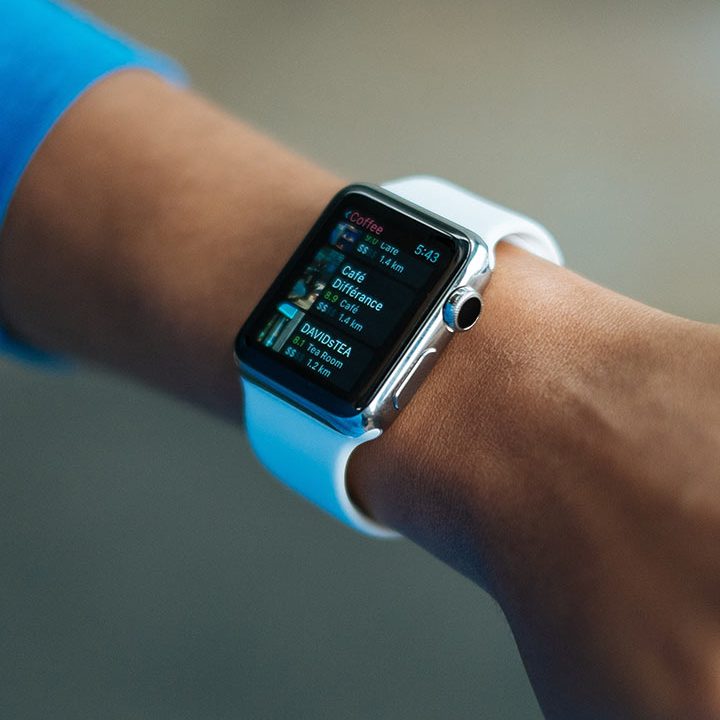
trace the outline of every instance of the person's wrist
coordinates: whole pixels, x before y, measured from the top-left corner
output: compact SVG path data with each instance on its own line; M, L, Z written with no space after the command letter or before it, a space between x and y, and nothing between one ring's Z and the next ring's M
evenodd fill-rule
M475 330L454 341L410 406L382 438L359 448L351 462L351 486L359 504L378 520L396 528L492 592L506 613L542 707L552 717L576 717L579 707L598 717L714 717L718 706L715 639L717 587L717 523L718 390L720 330L664 314L599 287L565 270L549 266L518 250L505 246L486 294L485 314Z
M501 244L496 269L485 294L485 310L475 329L454 339L413 401L381 439L358 449L351 461L349 479L352 495L371 517L404 533L500 596L502 576L513 561L509 550L517 541L525 523L534 523L538 488L562 471L569 475L592 472L592 449L583 447L583 435L594 432L590 408L584 408L588 386L609 369L599 361L609 347L636 333L644 308L514 247Z
M348 477L350 491L357 504L376 520L397 529L486 586L490 585L480 558L484 555L483 537L492 517L500 514L499 502L508 504L519 485L510 466L503 470L521 419L517 415L519 398L503 397L497 388L511 383L529 399L536 389L525 375L532 372L523 367L534 353L543 353L523 331L524 299L546 270L551 278L563 271L507 244L499 245L497 267L485 293L483 314L473 330L455 337L412 402L378 441L359 447L351 458ZM513 366L505 365L513 357Z

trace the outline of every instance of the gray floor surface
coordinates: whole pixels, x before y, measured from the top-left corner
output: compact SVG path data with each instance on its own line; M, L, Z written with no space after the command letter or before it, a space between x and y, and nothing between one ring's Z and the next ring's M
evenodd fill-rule
M498 608L480 591L409 543L384 544L363 540L320 516L267 476L249 454L243 432L119 378L89 370L53 377L0 362L0 718L223 720L232 718L537 720L540 715L509 631ZM416 171L439 173L544 221L561 240L571 268L638 299L696 319L718 321L720 126L720 6L715 2L470 2L334 2L275 0L85 0L87 9L183 61L199 90L282 140L348 177L376 180Z

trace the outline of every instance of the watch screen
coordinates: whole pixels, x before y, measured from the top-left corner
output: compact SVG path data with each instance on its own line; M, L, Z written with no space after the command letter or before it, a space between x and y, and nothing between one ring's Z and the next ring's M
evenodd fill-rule
M391 367L416 330L417 326L452 276L464 249L457 238L436 226L431 219L420 219L417 213L373 197L369 192L356 190L341 193L324 214L242 330L238 342L238 357L277 381L322 406L322 396L331 396L358 410Z

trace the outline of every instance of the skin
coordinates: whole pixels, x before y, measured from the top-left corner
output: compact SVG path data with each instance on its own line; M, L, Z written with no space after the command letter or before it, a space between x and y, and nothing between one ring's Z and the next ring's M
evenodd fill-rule
M376 519L394 527L491 592L506 613L538 698L548 718L715 719L720 711L720 329L653 310L509 246L502 246L481 319L472 332L456 337L408 409L379 440L361 447L351 460L348 485L357 503ZM231 118L198 97L142 72L123 72L103 81L83 96L61 120L33 160L12 202L0 243L0 305L6 324L35 345L101 363L241 423L242 398L232 361L232 342L239 327L331 196L344 182Z

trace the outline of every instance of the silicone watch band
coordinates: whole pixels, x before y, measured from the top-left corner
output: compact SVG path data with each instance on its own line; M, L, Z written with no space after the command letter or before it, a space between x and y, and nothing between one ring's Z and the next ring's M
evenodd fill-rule
M562 254L556 242L546 229L533 220L488 201L448 181L428 176L414 176L384 183L383 188L418 206L469 230L480 236L488 247L492 266L494 266L494 252L498 241L505 240L556 264L563 264Z
M349 437L329 427L276 396L243 378L247 433L254 450L268 470L298 492L344 523L367 535L387 538L398 537L397 533L367 518L354 506L347 493L345 473L348 460L355 447L381 435L376 428L357 437ZM420 207L476 233L486 242L490 253L490 263L494 265L494 248L500 240L506 240L556 264L562 264L562 255L552 236L540 225L531 220L485 200L447 181L427 176L416 176L384 183L383 188Z
M359 445L380 435L380 430L371 430L358 437L349 437L336 431L247 380L243 379L243 390L245 394L245 423L253 449L266 468L292 488L340 520L366 534L379 537L390 537L398 535L365 517L355 508L346 491L345 471L350 454Z

